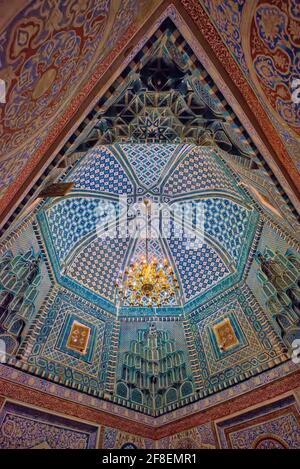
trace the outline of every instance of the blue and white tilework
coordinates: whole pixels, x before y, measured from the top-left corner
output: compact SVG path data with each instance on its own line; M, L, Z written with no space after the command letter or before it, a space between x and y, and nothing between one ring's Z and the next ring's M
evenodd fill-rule
M127 158L133 170L141 184L147 188L150 188L156 185L161 177L166 166L171 159L178 145L172 144L162 144L158 145L154 144L121 144L120 146Z
M133 186L128 176L120 163L110 149L102 146L101 148L92 149L80 164L76 166L73 172L69 175L68 179L74 181L76 189L85 189L93 191L105 192L117 194L129 194L133 192Z

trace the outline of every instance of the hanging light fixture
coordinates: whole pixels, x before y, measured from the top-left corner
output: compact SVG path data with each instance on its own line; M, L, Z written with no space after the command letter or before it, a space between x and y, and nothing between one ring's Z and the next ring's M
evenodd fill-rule
M154 306L158 307L169 303L179 289L178 281L172 267L166 258L159 265L157 257L149 258L148 243L148 228L149 200L144 200L146 211L146 224L145 255L141 256L140 260L131 263L129 267L125 269L124 275L122 272L115 284L117 296L122 303L128 302L131 306Z

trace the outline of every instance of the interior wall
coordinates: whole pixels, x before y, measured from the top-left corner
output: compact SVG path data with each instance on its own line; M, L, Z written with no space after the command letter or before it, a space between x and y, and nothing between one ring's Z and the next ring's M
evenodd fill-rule
M251 395L248 400L249 405L241 412L228 415L222 419L212 420L182 432L176 432L176 423L174 423L172 434L160 439L154 439L118 429L112 426L103 425L101 421L96 423L82 419L73 419L45 409L26 405L22 403L8 400L2 402L0 413L0 448L41 448L64 449L92 448L115 449L125 448L152 449L207 449L224 448L247 449L276 448L281 449L288 448L295 449L300 447L300 409L299 404L300 388L293 391L279 396L275 400L262 402L259 406L251 407Z
M190 322L199 361L199 368L202 381L200 390L205 392L210 391L218 392L219 389L241 382L260 371L272 367L276 364L287 359L280 336L274 331L265 311L259 305L252 295L249 289L245 286L237 287L230 292L203 305L191 314Z
M257 246L255 256L248 273L246 283L261 307L266 313L276 333L280 336L286 347L290 351L294 340L300 338L299 317L300 317L299 302L299 277L300 255L300 246L298 241L288 234L276 224L265 223L263 227L261 236ZM261 255L264 263L259 258Z
M134 321L120 320L119 343L116 370L116 384L115 393L119 398L141 407L145 411L153 415L165 412L173 409L175 404L186 402L194 394L196 385L190 362L190 355L186 337L185 326L181 318L171 318L149 321L144 317ZM147 376L152 373L157 376L157 380L154 384ZM156 360L157 368L153 369L152 360ZM153 352L151 346L154 346Z
M30 223L8 236L0 245L0 340L2 340L7 354L16 354L25 339L32 324L36 319L50 291L53 284L53 279L51 273L46 266L45 257L39 245L38 240L33 225Z
M76 295L59 287L55 287L39 318L39 322L35 325L34 334L30 334L25 358L27 363L34 368L36 373L50 379L57 379L68 386L83 389L90 393L103 394L107 384L107 376L109 364L110 353L113 347L111 342L115 321L101 309L84 301ZM74 333L74 327L88 335L83 339L84 355L76 347L77 338L73 344L72 337Z

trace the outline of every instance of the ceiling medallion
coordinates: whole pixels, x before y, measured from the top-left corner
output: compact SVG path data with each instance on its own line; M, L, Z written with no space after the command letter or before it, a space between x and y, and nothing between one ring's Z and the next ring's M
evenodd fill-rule
M124 274L120 273L119 279L115 283L117 297L123 304L126 300L132 306L138 306L159 307L168 304L170 300L174 297L179 289L178 281L172 267L165 258L160 265L155 257L149 260L148 243L148 230L149 208L150 201L146 199L144 202L146 210L146 240L145 238L146 250L145 255L141 256L140 260L134 262L130 264L129 268L126 268Z

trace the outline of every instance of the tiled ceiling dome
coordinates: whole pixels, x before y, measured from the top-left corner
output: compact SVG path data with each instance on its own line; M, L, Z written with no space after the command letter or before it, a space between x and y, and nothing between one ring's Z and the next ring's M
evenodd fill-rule
M56 275L60 278L60 282L80 292L86 298L93 296L97 304L112 311L115 306L115 282L120 271L145 251L142 227L134 237L127 229L123 221L126 210L136 218L138 211L138 204L146 198L151 200L156 209L152 226L153 231L150 242L150 254L160 260L166 257L172 265L180 284L180 295L168 305L168 311L176 312L179 306L190 307L200 303L203 295L207 297L236 283L243 272L256 227L257 213L248 195L239 187L235 178L222 159L214 149L198 147L192 144L122 144L94 147L75 167L67 177L68 181L74 181L74 187L68 196L46 204L40 218ZM180 217L184 209L186 218L184 228Z
M74 184L69 196L46 203L38 216L55 275L59 283L110 312L127 315L136 314L137 310L124 303L117 309L115 282L119 274L145 250L143 229L139 226L133 236L124 224L124 213L133 222L139 219L139 206L146 198L152 201L152 209L156 214L152 222L152 238L149 245L150 254L160 260L166 257L173 268L179 284L179 294L167 304L157 310L157 314L180 314L184 311L190 311L202 302L231 287L240 281L246 267L258 220L258 213L249 194L240 184L237 176L228 165L225 155L230 155L233 162L247 169L263 171L258 152L242 126L206 71L173 23L168 18L155 33L104 95L70 139L65 156L77 154L77 162L63 179ZM184 212L184 232L182 233L182 212Z

